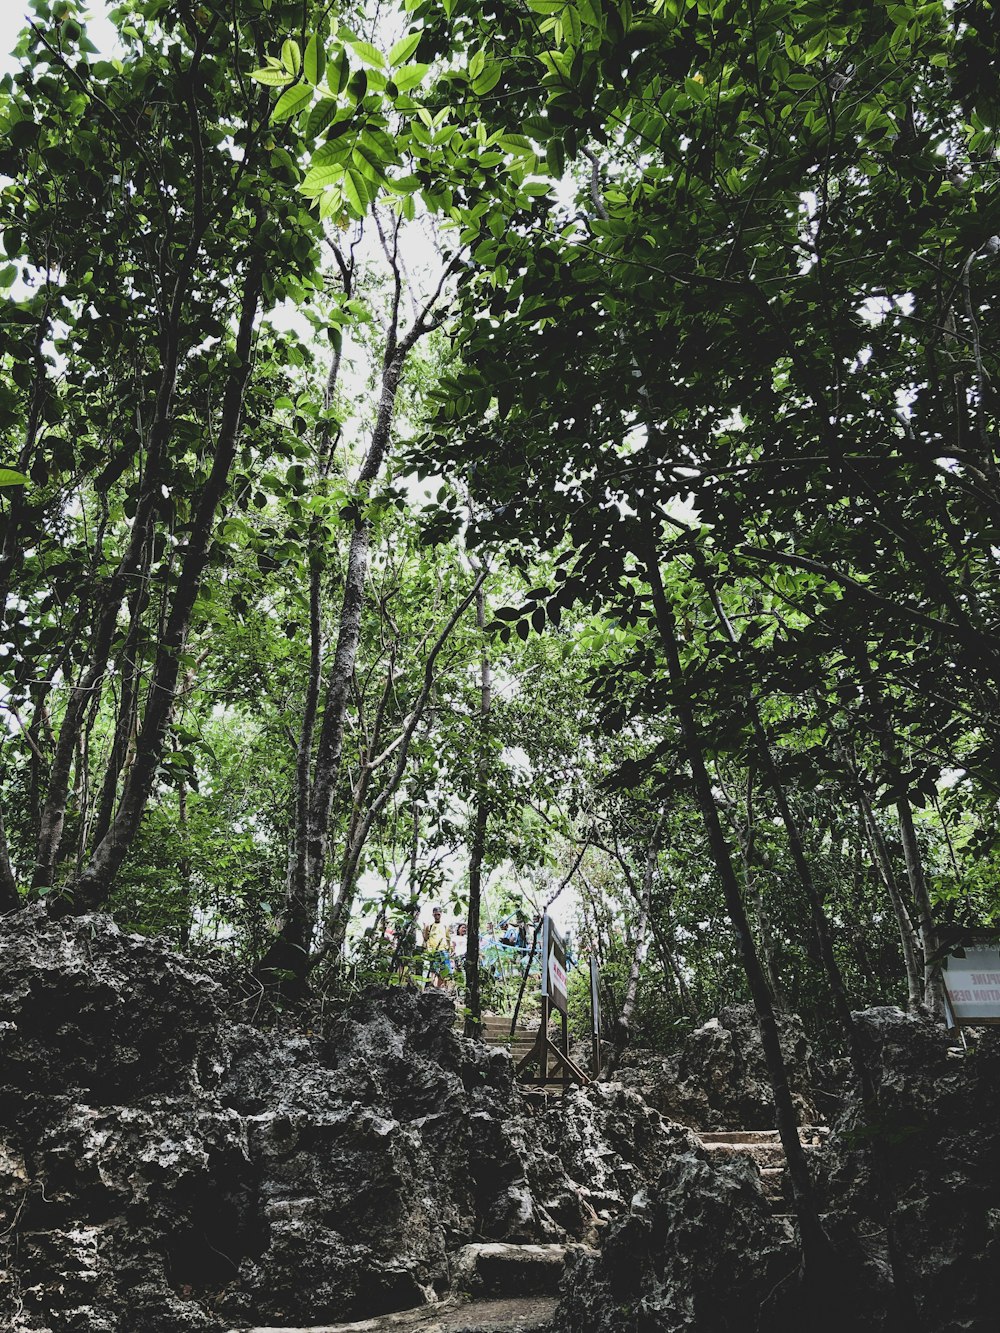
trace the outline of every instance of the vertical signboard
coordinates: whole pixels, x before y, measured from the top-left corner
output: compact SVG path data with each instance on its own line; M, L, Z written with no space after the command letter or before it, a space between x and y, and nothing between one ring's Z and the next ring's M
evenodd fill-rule
M984 1024L1000 1024L1000 952L995 945L991 946L981 943L964 949L960 955L949 955L944 962L943 977L948 1000L956 1024L960 1026L972 1026Z
M552 1006L565 1015L568 1011L565 945L562 937L547 913L543 919L543 944L542 955L543 961L541 987L542 994L547 996Z

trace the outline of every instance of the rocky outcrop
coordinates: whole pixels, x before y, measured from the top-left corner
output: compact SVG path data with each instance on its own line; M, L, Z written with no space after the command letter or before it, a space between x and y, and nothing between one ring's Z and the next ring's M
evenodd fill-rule
M890 1008L875 1008L856 1015L875 1087L876 1107L870 1115L855 1092L832 1130L827 1156L827 1222L844 1253L852 1253L867 1267L871 1280L886 1286L895 1271L897 1295L890 1306L900 1324L934 1333L989 1333L1000 1325L1000 1073L1000 1028L987 1028L974 1035L967 1050L954 1043L937 1023Z
M665 1056L642 1050L625 1051L617 1079L637 1091L664 1117L701 1130L764 1129L774 1128L774 1108L755 1013L750 1005L735 1005L724 1008L719 1015L692 1032L679 1048ZM816 1072L811 1050L800 1021L794 1014L777 1015L781 1047L800 1124L813 1124L819 1119L815 1099Z
M585 1258L574 1268L554 1325L571 1333L633 1333L637 1329L737 1333L819 1326L861 1333L994 1333L1000 1308L1000 1062L1000 1029L983 1030L967 1051L955 1045L938 1024L891 1009L875 1009L856 1015L875 1086L875 1105L866 1109L856 1091L851 1093L823 1151L813 1150L812 1161L824 1226L835 1252L821 1292L798 1284L800 1254L792 1219L773 1215L751 1154L729 1155L721 1142L710 1156L682 1153L670 1156L656 1185L633 1201L632 1216L609 1224L599 1254Z
M620 1084L597 1084L568 1090L558 1110L551 1112L534 1127L537 1145L529 1170L535 1197L545 1200L545 1209L565 1230L593 1238L572 1219L582 1203L600 1223L629 1211L634 1195L659 1176L665 1161L676 1153L698 1151L698 1139L685 1127L667 1121L634 1091ZM574 1183L570 1196L559 1197L567 1180Z
M510 1054L466 1040L454 1030L454 1006L443 994L394 988L365 994L310 1026L260 1026L252 1020L260 992L235 971L192 964L154 941L122 933L103 915L50 921L39 907L0 921L0 1309L15 1311L13 1328L94 1333L177 1333L252 1325L321 1324L373 1316L419 1304L450 1288L454 1255L471 1242L592 1242L601 1218L621 1209L683 1138L632 1093L599 1088L566 1099L567 1134L526 1108L514 1083Z
M553 1325L569 1333L633 1333L639 1329L723 1333L749 1333L769 1325L759 1320L770 1294L791 1278L798 1265L798 1252L789 1227L773 1216L753 1161L739 1158L716 1167L694 1152L671 1157L654 1187L637 1198L632 1215L611 1225L599 1254L582 1258L573 1271Z

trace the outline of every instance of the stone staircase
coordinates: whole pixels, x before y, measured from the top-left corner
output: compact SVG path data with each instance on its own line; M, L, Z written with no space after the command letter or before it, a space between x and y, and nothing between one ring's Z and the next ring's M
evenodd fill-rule
M482 1036L487 1045L509 1048L515 1066L530 1051L536 1039L538 1031L538 1023L519 1022L512 1038L511 1033L511 1015L484 1014L482 1018Z
M696 1131L701 1143L711 1158L720 1160L739 1156L750 1156L759 1169L765 1192L776 1215L787 1215L790 1210L790 1188L788 1183L785 1154L777 1130L737 1130L733 1131ZM799 1130L799 1137L808 1157L822 1152L829 1133L827 1126L802 1126Z
M515 1067L532 1050L538 1034L539 1024L537 1019L519 1022L511 1036L511 1015L484 1014L482 1018L482 1038L488 1045L509 1049ZM528 1083L523 1090L526 1096L544 1101L548 1097L561 1097L565 1089L561 1083L553 1083L544 1087L532 1086ZM554 1040L558 1029L558 1025L553 1023L550 1030ZM554 1058L550 1057L549 1065L550 1073L555 1064Z

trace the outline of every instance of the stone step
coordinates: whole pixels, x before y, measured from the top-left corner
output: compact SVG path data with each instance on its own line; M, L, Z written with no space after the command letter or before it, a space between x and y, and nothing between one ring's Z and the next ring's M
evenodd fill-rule
M761 1145L774 1144L780 1146L780 1138L777 1130L731 1130L727 1131L695 1131L706 1148L717 1144L752 1145ZM825 1143L829 1135L829 1128L825 1126L800 1126L799 1131L799 1138L803 1146L820 1146Z
M507 1044L511 1039L510 1029L511 1025L511 1015L502 1015L488 1014L482 1016L482 1038L489 1044ZM521 1038L533 1040L537 1033L538 1024L519 1022L514 1032L514 1040ZM459 1020L455 1026L462 1027L465 1020Z
M228 1333L388 1333L392 1331L421 1333L546 1333L551 1327L558 1299L551 1295L520 1296L499 1299L467 1300L456 1297L418 1308L356 1322L292 1328L286 1326L231 1329Z
M706 1146L714 1144L780 1144L778 1130L734 1130L732 1131L696 1131L699 1137Z
M469 1292L476 1296L497 1296L507 1293L526 1295L555 1294L566 1269L568 1259L573 1260L587 1248L579 1245L541 1244L517 1244L492 1242L467 1245L457 1252L452 1264L452 1285L461 1292Z
M786 1158L777 1130L737 1130L733 1131L700 1131L698 1136L711 1161L723 1161L739 1156L750 1156L758 1168L764 1192L776 1217L783 1217L789 1201ZM799 1129L800 1140L807 1157L821 1152L829 1133L827 1126L806 1126Z
M722 1160L739 1156L751 1156L761 1169L772 1167L783 1169L785 1161L784 1151L780 1143L758 1143L746 1144L725 1142L721 1143L709 1142L702 1145L713 1159Z

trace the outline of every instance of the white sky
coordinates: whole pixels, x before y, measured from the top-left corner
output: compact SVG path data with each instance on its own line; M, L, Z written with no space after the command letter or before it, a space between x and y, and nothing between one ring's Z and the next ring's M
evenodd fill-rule
M29 7L23 0L0 0L0 75L16 68L16 63L10 57L10 52L16 43L19 32L26 24ZM101 0L97 0L84 11L87 34L101 51L110 52L114 45L115 32L113 26L106 17L107 5Z

